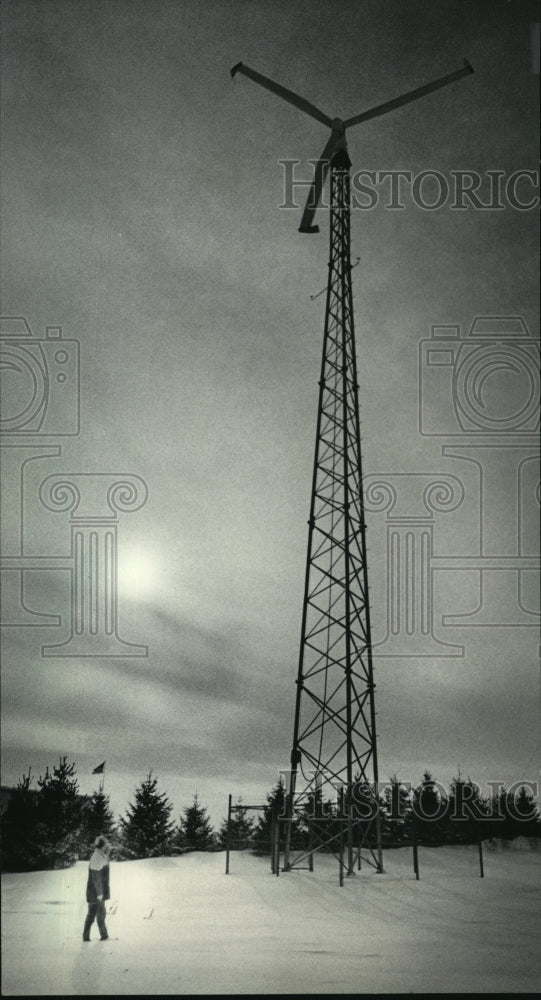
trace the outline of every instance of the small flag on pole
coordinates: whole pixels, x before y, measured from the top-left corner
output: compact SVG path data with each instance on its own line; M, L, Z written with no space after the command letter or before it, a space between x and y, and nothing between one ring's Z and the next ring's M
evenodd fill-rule
M92 774L99 774L104 773L105 765L106 761L104 761L92 771Z

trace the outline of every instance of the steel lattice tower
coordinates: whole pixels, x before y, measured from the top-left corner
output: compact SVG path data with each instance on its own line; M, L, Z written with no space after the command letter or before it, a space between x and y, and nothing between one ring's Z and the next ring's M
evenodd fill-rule
M351 279L350 240L350 161L345 148L334 155L331 166L330 253L311 503L294 729L289 814L320 799L341 797L341 823L347 826L347 872L353 873L355 849L364 841L366 859L381 871L381 847L378 816L361 826L351 794L354 784L365 789L378 779L373 672L369 607L356 352ZM287 847L285 868L294 867L320 846L336 851L339 834L330 835L328 822L313 822L311 850L293 859Z
M370 626L356 356L351 281L350 242L350 163L346 142L346 130L409 104L473 72L466 59L463 68L345 120L330 117L306 99L239 62L232 68L231 76L241 73L332 130L319 160L299 229L303 233L318 233L313 221L329 168L331 174L330 255L311 505L290 779L286 794L285 870L300 866L320 848L339 855L341 877L344 838L347 844L347 873L353 875L355 857L382 871L381 840L376 796L378 778L373 671ZM309 818L310 845L293 855L292 826L296 813ZM339 800L331 815L324 816L326 800Z

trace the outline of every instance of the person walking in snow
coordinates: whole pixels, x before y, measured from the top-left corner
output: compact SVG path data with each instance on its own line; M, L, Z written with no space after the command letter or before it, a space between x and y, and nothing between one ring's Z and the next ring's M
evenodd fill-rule
M86 892L86 898L88 905L88 911L85 921L83 932L83 941L90 941L90 928L96 918L101 940L108 940L108 933L105 921L106 911L104 902L110 898L109 871L109 858L111 846L104 836L100 834L95 841L95 848L90 859Z

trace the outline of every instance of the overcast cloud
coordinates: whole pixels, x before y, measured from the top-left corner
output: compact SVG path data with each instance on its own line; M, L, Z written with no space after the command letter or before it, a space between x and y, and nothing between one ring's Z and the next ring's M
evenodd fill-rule
M328 0L232 0L29 2L3 4L3 316L25 317L36 339L52 324L81 344L81 428L78 437L47 438L62 454L29 463L24 508L26 554L66 556L70 547L68 515L45 510L36 500L41 479L56 472L135 473L148 485L149 499L139 511L118 515L120 637L149 647L148 658L42 657L40 646L67 638L70 607L69 573L49 569L25 574L25 602L33 611L64 616L62 627L3 628L3 784L13 784L30 764L36 774L65 754L75 761L83 792L97 786L90 770L106 758L105 785L116 811L124 811L136 785L152 768L180 812L196 790L218 824L231 793L260 801L290 758L324 306L327 260L327 212L320 212L320 236L299 235L300 211L278 210L284 195L281 159L298 159L301 178L326 143L326 128L229 69L239 60L293 89L331 115L350 116L461 67L467 55L476 73L415 104L352 130L347 137L354 170L479 171L537 170L537 85L530 34L537 8L526 0ZM442 454L442 445L458 440L419 434L419 344L436 324L470 327L476 316L520 316L537 333L537 213L510 206L491 211L422 210L407 195L405 210L385 209L388 189L382 187L378 207L352 212L353 276L365 472L454 474L465 488L463 507L434 519L435 555L479 555L479 481L472 463ZM442 627L442 616L471 612L479 600L479 568L435 572L435 632L440 641L464 647L464 656L376 657L380 773L417 781L427 766L445 783L460 769L480 781L539 779L539 635L531 614L526 628L504 618L510 601L506 578L498 627ZM381 643L386 631L385 513L368 514L374 638ZM521 509L522 554L536 554L536 509L529 499ZM504 472L493 524L502 533L517 514ZM4 521L2 553L17 552L19 508L10 502ZM522 605L535 611L536 577L533 569L522 577ZM16 498L20 482L13 450L4 465ZM443 394L437 406L443 422L453 410ZM501 382L503 406L518 386ZM525 180L516 190L525 203L533 193Z

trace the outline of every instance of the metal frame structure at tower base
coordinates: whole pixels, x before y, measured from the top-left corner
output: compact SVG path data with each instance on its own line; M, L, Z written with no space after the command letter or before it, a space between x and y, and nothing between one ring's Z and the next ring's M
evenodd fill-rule
M290 782L287 792L284 870L313 865L313 853L319 849L334 853L343 865L342 852L346 849L345 871L351 876L362 859L382 872L381 836L377 800L372 796L378 780L374 687L369 608L357 370L351 280L350 237L350 159L344 147L331 160L330 255L310 517ZM309 843L297 850L291 832L294 819L301 819Z

